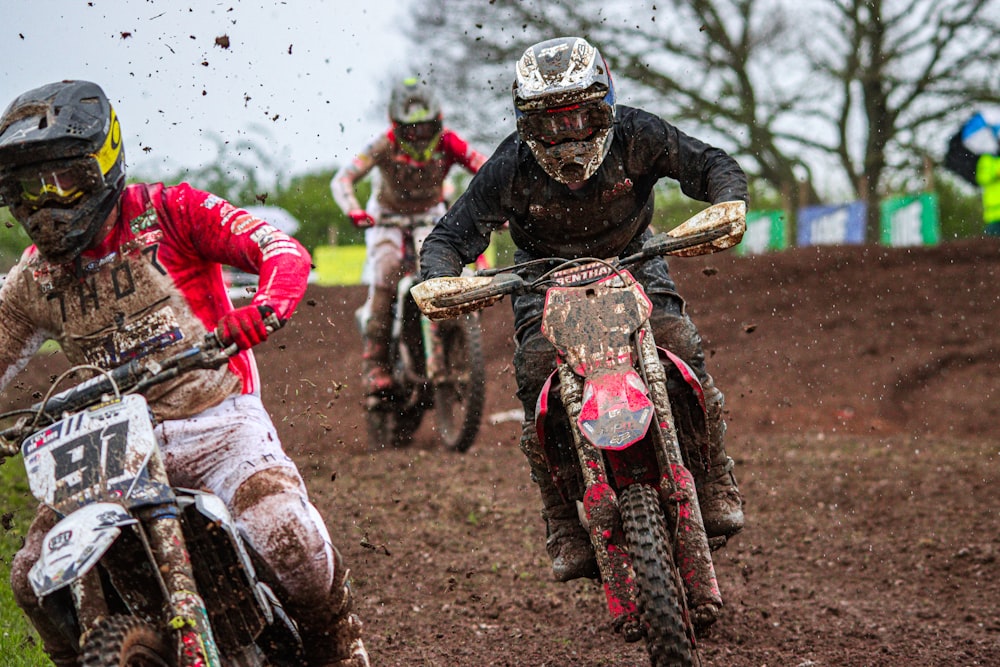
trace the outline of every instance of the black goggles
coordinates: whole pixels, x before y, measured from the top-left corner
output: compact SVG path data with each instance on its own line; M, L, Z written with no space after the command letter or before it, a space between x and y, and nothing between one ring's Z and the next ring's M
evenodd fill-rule
M602 100L588 103L524 113L523 126L530 137L549 145L557 144L569 141L586 141L599 132L610 128L613 123L612 108Z
M442 130L442 122L439 120L433 120L414 123L403 124L397 125L396 132L398 139L408 142L426 142L435 138Z

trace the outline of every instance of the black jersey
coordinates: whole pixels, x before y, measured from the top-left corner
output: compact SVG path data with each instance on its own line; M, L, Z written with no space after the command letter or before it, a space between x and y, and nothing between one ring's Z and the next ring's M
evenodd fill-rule
M710 203L748 199L747 179L737 162L724 151L690 137L657 116L636 108L618 105L611 148L596 173L577 191L547 176L515 132L506 138L474 177L469 186L424 243L421 256L422 278L458 275L464 265L474 260L489 244L491 231L508 222L512 241L520 249L536 257L557 256L567 258L617 256L649 226L652 217L655 183L664 177L675 179L686 196Z

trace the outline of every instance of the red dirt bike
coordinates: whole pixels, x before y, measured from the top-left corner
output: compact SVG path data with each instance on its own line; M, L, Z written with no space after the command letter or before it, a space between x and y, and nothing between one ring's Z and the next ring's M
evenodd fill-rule
M295 623L288 617L271 589L255 575L254 560L223 501L209 492L170 487L143 390L192 369L221 367L237 348L222 349L213 333L203 343L158 362L139 359L108 372L89 365L73 367L57 379L52 388L79 370L101 371L99 375L55 395L53 391L35 406L0 414L0 423L16 422L0 431L0 456L22 455L32 493L61 519L46 536L40 557L28 576L32 587L52 621L79 649L79 664L94 667L294 667L301 664L302 644ZM272 315L271 330L281 326Z
M485 366L482 349L482 335L477 313L469 313L445 322L433 322L422 316L410 294L410 289L417 280L420 245L437 219L429 215L381 215L378 225L399 228L403 237L403 277L398 284L390 350L390 365L393 370L393 387L386 396L369 397L365 405L370 449L409 446L427 411L433 411L436 433L447 449L465 453L472 445L479 431L485 395Z
M557 368L540 396L536 426L555 480L565 497L576 500L581 522L590 534L614 627L629 642L645 638L653 667L701 664L696 647L696 631L716 621L723 605L710 552L726 543L723 537L710 544L703 523L691 470L706 466L704 397L694 372L677 356L656 346L648 319L653 305L626 267L657 256L705 254L736 244L745 229L745 207L741 201L713 205L668 234L653 236L637 254L615 259L543 260L480 273L476 277L432 279L413 288L413 294L424 313L433 318L449 317L493 304L504 295L533 292L546 294L541 330L557 351ZM556 266L528 282L518 274L550 260Z

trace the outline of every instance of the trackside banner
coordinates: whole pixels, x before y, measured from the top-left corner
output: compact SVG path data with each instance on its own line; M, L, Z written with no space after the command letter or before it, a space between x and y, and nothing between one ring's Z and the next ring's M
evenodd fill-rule
M884 200L880 206L880 240L883 245L902 247L907 246L937 245L940 241L940 220L938 198L935 193L922 193L896 197Z
M741 243L734 247L733 251L739 255L750 255L782 250L788 247L788 220L783 210L764 210L756 211L752 210L747 213L746 220L746 231L743 236Z
M798 246L823 245L863 244L865 240L865 224L866 206L864 202L859 201L846 204L838 205L811 206L800 209L798 216L797 242Z

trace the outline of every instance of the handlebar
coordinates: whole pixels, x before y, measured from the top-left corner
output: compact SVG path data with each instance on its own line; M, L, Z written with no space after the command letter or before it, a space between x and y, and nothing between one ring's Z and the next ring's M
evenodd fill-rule
M563 258L547 258L501 268L476 271L476 276L493 278L489 283L464 290L460 292L440 295L431 299L430 305L437 308L449 309L476 302L493 301L503 296L534 291L543 291L551 285L551 274L561 269L593 263L600 263L608 266L608 272L580 281L576 284L586 284L597 281L607 275L642 261L707 243L723 237L728 233L726 229L714 229L681 237L670 237L664 234L650 239L639 252L623 257L609 260L587 257L570 260ZM555 266L536 279L526 283L520 273L541 263Z
M404 229L431 226L435 225L439 219L439 216L424 212L426 213L407 214L397 213L384 213L380 215L375 226L391 227Z
M141 393L151 387L195 369L214 369L226 365L236 346L224 348L214 333L208 333L201 345L193 346L161 361L145 360L133 360L112 370L103 372L64 391L46 397L29 408L20 409L0 414L0 422L20 416L16 424L0 431L0 455L13 455L17 450L13 443L19 442L36 430L56 421L64 413L78 411L100 402L110 395L118 395L126 393ZM71 367L57 379L53 387L62 379L77 371L97 368L89 365Z
M641 261L664 255L691 256L711 253L731 247L741 240L746 228L746 206L742 199L714 204L696 214L669 232L658 234L647 240L638 252L622 257L607 259L588 257L571 259L559 258L545 258L501 268L481 270L469 277L441 277L427 280L412 287L410 292L422 312L432 320L452 318L490 306L505 295L547 290L554 283L568 279L567 274L555 275L561 270L594 264L595 271L581 271L572 277L572 284L589 284ZM524 276L535 276L539 267L545 268L540 277L527 280Z

